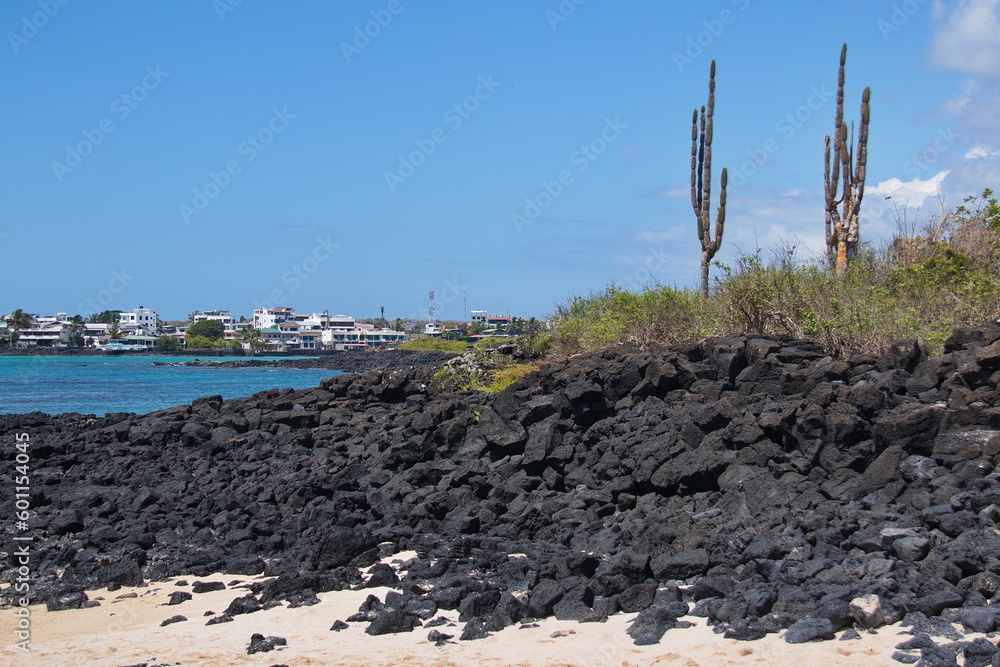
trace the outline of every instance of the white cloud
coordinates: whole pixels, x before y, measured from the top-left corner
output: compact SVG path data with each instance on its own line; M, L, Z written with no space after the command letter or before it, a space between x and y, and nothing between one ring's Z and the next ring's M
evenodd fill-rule
M1000 69L1000 40L997 36L1000 32L1000 0L964 0L943 18L932 38L929 60L932 64L972 74L995 76ZM935 3L934 12L936 16L942 14L944 9Z
M966 75L953 97L942 104L940 110L954 118L962 127L962 135L971 143L992 141L1000 129L1000 28L1000 0L960 0L945 6L934 5L935 15L941 14L933 33L928 54L928 62L932 65L956 70Z
M990 159L1000 157L1000 151L991 147L980 144L969 149L964 156L967 159Z
M872 195L879 195L892 198L898 205L913 208L921 207L927 199L939 197L942 193L942 184L949 174L951 170L943 170L928 180L922 180L918 178L905 182L895 177L879 183L876 187L868 191Z

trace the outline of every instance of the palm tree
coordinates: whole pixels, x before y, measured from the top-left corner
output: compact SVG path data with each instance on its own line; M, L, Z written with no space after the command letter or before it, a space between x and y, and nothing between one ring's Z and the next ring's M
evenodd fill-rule
M120 332L118 322L112 322L109 327L108 332L109 339L115 339L119 336Z
M398 332L404 331L404 327L401 318L396 318L393 325L393 329Z
M533 337L538 335L542 329L542 325L535 317L531 317L525 324L525 332L529 337Z
M513 317L510 321L506 328L506 333L511 336L517 336L523 334L525 331L525 323L523 319L518 317Z
M106 310L99 313L95 313L90 316L88 320L91 323L102 323L109 324L120 321L119 320L120 311L116 310Z
M250 345L251 351L256 350L261 345L262 341L260 334L260 330L252 326L243 330L240 335L241 341Z
M12 312L5 320L6 325L10 328L10 344L12 348L17 340L18 334L21 329L30 327L33 317L19 308Z
M84 337L83 335L86 330L83 318L78 314L72 317L68 322L67 329L68 338L70 343L74 343L78 347L82 347L84 342Z

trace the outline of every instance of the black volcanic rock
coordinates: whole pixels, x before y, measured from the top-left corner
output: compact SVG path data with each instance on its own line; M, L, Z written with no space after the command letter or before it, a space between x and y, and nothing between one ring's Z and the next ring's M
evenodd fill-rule
M368 635L378 635L405 632L409 632L422 624L416 616L406 613L402 609L390 608L386 608L374 613L374 618L369 626L365 631Z
M278 647L287 645L287 640L281 637L271 636L265 638L261 633L254 633L251 638L249 645L247 649L247 654L253 654L272 651Z
M182 603L193 598L190 593L183 591L175 591L170 594L169 599L167 603L168 606L177 605Z
M658 643L667 630L674 628L677 624L677 618L667 608L660 606L653 606L645 609L639 614L627 632L636 645L648 645Z
M223 582L207 582L195 581L192 585L192 591L194 594L198 594L220 590L225 590L226 586Z
M788 628L784 636L785 642L793 644L802 643L824 639L832 639L835 631L833 623L828 618L807 618L795 622Z
M385 602L373 601L356 618L396 630L457 608L466 639L498 631L528 616L596 620L619 611L640 612L639 640L656 641L688 609L736 639L793 629L792 637L825 638L855 622L875 626L908 618L919 632L959 634L940 615L976 630L997 626L990 610L1000 591L1000 472L1000 325L956 330L941 357L929 358L919 343L903 340L883 354L833 360L813 343L775 336L729 336L668 348L612 348L545 365L498 394L437 389L429 367L403 367L330 378L314 389L266 391L233 400L210 397L147 415L0 415L0 444L12 447L19 432L32 435L32 517L45 532L32 555L35 597L53 609L82 607L87 601L82 591L219 572L272 579L247 584L220 619L279 604L310 605L324 591L364 587L362 569L404 549L418 556L397 568L376 564L368 584L394 587ZM14 460L0 460L0 475L12 477ZM223 586L194 582L195 595ZM8 567L2 581L13 584L17 569ZM13 513L13 498L4 497L0 509ZM4 588L0 603L10 603L13 588Z
M223 613L224 616L233 616L252 613L260 611L263 607L253 594L246 594L248 595L234 599Z
M175 615L161 622L161 627L169 625L180 622L183 622L188 620L185 616L181 615Z

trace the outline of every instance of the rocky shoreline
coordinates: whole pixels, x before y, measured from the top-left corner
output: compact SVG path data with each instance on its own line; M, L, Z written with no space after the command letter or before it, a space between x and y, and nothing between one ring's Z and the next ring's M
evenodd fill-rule
M363 623L371 634L413 631L446 609L459 611L461 639L472 640L536 617L599 622L618 613L639 613L628 634L636 644L652 644L692 616L704 618L726 637L750 641L780 631L788 643L843 638L903 620L918 635L897 657L902 663L964 653L966 664L990 665L996 646L960 641L966 632L993 633L1000 621L1000 391L1000 325L955 330L942 357L928 358L918 341L899 341L886 355L836 361L809 342L762 336L733 336L665 350L612 349L545 366L498 394L438 391L431 384L432 367L337 376L314 389L270 391L228 401L212 396L150 415L0 415L0 440L12 452L17 433L31 437L34 595L55 610L90 605L84 590L216 572L277 577L233 601L217 618L252 613L276 604L311 605L317 593L367 586L392 587L384 599L368 599L346 624ZM402 578L390 569L360 572L389 553L415 550ZM14 457L6 457L0 469L9 480L14 474ZM9 495L1 507L14 514Z
M170 365L219 368L274 367L309 369L316 368L335 370L354 373L378 370L397 370L430 365L437 365L458 355L444 352L407 350L377 350L369 351L345 350L332 352L313 358L291 358L264 360L249 358L218 360L209 360L197 359L192 361L172 363L168 362L153 362L157 365Z

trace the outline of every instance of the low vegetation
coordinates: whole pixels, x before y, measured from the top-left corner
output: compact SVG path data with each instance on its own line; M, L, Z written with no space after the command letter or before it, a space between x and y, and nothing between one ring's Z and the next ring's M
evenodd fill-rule
M521 378L537 369L543 363L537 350L542 336L536 335L504 340L486 339L478 342L461 356L442 365L435 373L433 381L436 386L449 390L494 392L503 390Z
M980 196L967 198L964 204L922 226L902 224L896 239L884 249L861 249L841 276L831 268L827 258L801 259L792 248L779 249L766 258L761 252L739 258L732 266L720 265L708 298L693 290L658 287L638 292L611 287L589 296L572 298L557 309L551 350L560 357L615 344L670 344L730 333L780 334L815 340L836 357L847 357L859 353L877 353L899 338L920 338L937 354L954 326L978 325L1000 316L1000 206L989 189Z
M435 351L461 354L467 351L468 343L461 341L453 341L427 337L404 342L399 345L397 349L419 351Z

